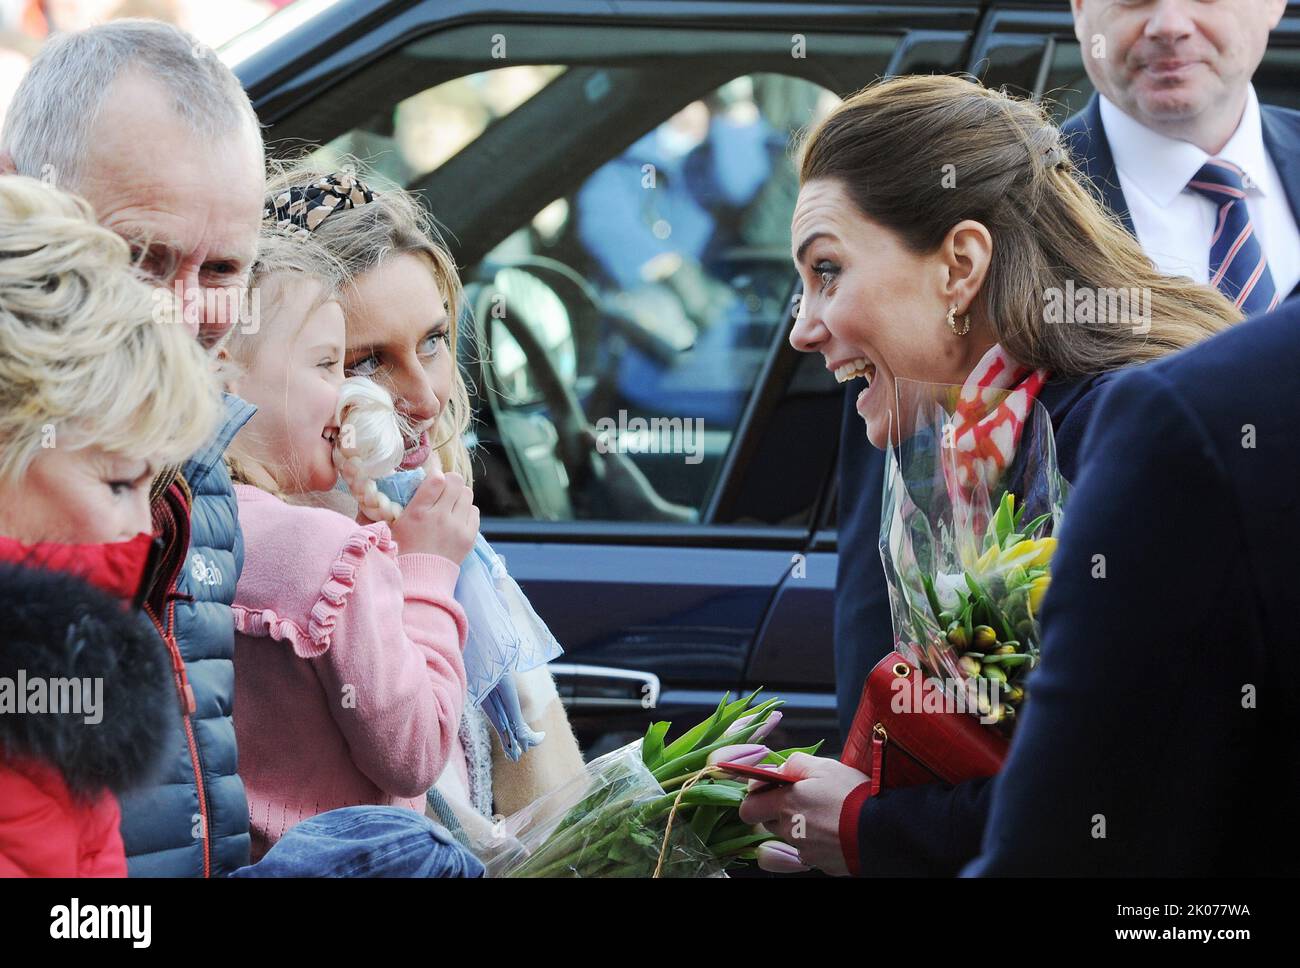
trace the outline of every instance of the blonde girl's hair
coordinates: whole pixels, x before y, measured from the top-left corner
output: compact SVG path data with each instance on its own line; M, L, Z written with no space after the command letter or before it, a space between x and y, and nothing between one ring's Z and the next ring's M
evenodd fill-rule
M251 270L244 315L238 326L232 327L219 347L223 362L220 375L227 380L235 380L249 369L258 353L260 338L271 330L286 326L301 330L312 311L332 299L336 299L346 276L343 266L333 255L311 237L296 236L264 222L259 235L257 256ZM306 314L290 319L280 311L285 285L297 279L316 284L313 300ZM246 449L238 437L224 457L233 479L238 483L266 485L248 472L249 459L244 453ZM289 496L276 489L276 495L285 498Z
M0 480L11 484L21 477L41 447L78 449L91 445L160 467L181 463L211 439L222 410L219 389L207 356L184 325L180 307L171 292L151 286L133 268L128 245L114 233L98 225L87 202L37 180L20 176L0 176Z
M279 283L290 281L296 276L318 283L318 288L311 310L336 297L347 276L344 267L328 250L311 237L296 236L264 223L259 233L257 254L250 272L247 301L240 325L231 328L222 344L232 359L248 361L256 354L259 337L271 328L284 325L303 326L306 318L286 320L278 312Z
M449 351L453 365L452 389L435 426L431 447L444 471L456 471L472 484L472 463L464 439L473 419L467 386L458 361L458 323L464 300L462 283L453 259L434 220L413 194L397 188L378 188L373 201L330 214L310 234L342 264L347 275L344 292L346 302L347 286L394 255L411 254L424 258L445 301L449 322ZM268 195L273 197L291 187L309 184L331 174L305 160L273 163L268 179ZM375 181L361 164L349 159L347 171L375 188Z
M1216 289L1160 273L1115 216L1110 214L1076 168L1058 130L1041 106L955 76L906 76L876 82L844 101L806 135L800 157L800 184L824 179L837 181L863 215L893 231L915 252L934 252L954 225L969 218L985 225L994 240L990 268L971 313L987 321L1000 344L1018 361L1066 379L1096 374L1151 360L1201 341L1241 319L1241 313ZM1150 312L1117 322L1098 313L1090 320L1049 324L1045 310L1050 294L1088 289L1095 293L1150 293Z

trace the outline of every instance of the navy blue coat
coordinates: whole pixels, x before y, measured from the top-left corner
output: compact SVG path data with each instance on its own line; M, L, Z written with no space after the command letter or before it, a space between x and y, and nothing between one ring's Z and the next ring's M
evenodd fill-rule
M188 518L189 541L174 581L148 607L167 645L179 653L193 697L193 706L169 740L160 782L121 799L122 829L130 876L181 877L222 876L249 863L249 819L246 795L237 770L237 748L232 716L234 699L234 623L230 608L243 562L243 544L234 492L221 455L255 408L235 398L227 396L227 420L212 444L185 464L181 472L192 493L192 506L164 508L165 520Z
M1268 316L1242 324L1195 348L1124 374L1112 382L1097 406L1053 565L1053 585L1044 603L1044 649L1007 763L996 782L982 853L968 874L1208 875L1300 873L1300 842L1293 836L1300 787L1300 678L1296 674L1300 588L1295 564L1300 541L1300 399L1294 387L1300 367L1300 301L1291 299Z
M977 854L990 802L991 780L977 780L953 786L936 784L885 791L865 801L858 818L858 844L861 870L865 876L953 876ZM887 594L878 549L880 509L884 454L867 445L874 454L841 467L841 487L861 488L864 495L874 491L874 500L849 502L856 514L850 523L856 534L846 545L844 514L840 522L840 580L845 574L872 575L874 582L859 598L874 603L870 616L880 637L868 642L855 635L853 641L861 646L858 691L871 667L892 650L893 639ZM1102 389L1114 374L1103 374L1076 381L1050 381L1038 396L1052 420L1060 471L1070 481L1077 471L1077 453ZM845 469L856 465L871 476L860 481L845 480ZM855 603L855 596L845 593L837 600L837 624L841 617L839 602ZM858 435L865 442L861 418L854 415L859 424Z

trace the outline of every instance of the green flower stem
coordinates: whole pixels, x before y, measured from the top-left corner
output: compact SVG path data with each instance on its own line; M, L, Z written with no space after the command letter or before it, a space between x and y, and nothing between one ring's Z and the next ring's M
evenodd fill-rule
M701 770L705 765L711 753L726 746L744 744L762 726L762 721L756 721L734 734L722 736L709 745L673 759L655 770L653 774L656 780L662 785L669 780Z
M652 824L678 804L674 827L678 824L689 825L695 806L713 806L723 810L719 823L725 825L736 821L740 801L728 787L711 788L709 784L698 784L683 793L669 793L631 808L616 817L613 827L605 833L582 831L587 835L581 845L551 841L517 870L515 876L542 877L552 876L567 867L576 867L583 856L589 851L598 853L612 843L630 828L645 827ZM556 858L549 848L555 845L562 855Z
M624 835L627 829L642 824L647 817L645 806L633 806L630 810L621 813L613 818L614 822L613 828L605 833L585 831L595 838L594 844L589 838L574 851L570 844L557 860L536 862L543 865L540 870L525 874L526 869L539 857L552 852L547 849L555 842L549 842L535 855L517 869L516 875L535 877L546 877L570 865L576 866L578 861L588 850L598 851L610 844L618 837ZM661 801L650 801L656 804Z
M699 770L678 775L660 782L661 787L666 791L671 791L677 788L693 778L701 776L708 768L706 767Z
M555 834L540 846L538 850L516 869L515 876L533 876L527 871L543 866L551 866L557 856L562 860L581 855L593 838L600 840L604 839L607 832L618 832L622 820L622 816L614 816L612 830L607 831L605 826L594 822L589 826L575 825L559 834Z
M593 844L585 843L575 851L570 853L564 853L559 859L546 864L539 869L530 873L524 873L528 865L524 865L517 871L517 875L540 878L552 876L567 868L576 868L583 855L589 850L596 852L611 843L621 834L621 830L615 829Z
M735 839L718 843L710 848L711 852L720 859L727 858L755 848L762 843L778 839L773 834L750 834Z

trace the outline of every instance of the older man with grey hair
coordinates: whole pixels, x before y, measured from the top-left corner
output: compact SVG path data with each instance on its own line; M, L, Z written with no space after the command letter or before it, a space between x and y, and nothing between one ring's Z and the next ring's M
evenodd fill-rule
M124 19L58 38L42 50L18 89L0 138L0 171L44 178L88 198L101 222L129 241L142 268L179 297L194 336L212 347L238 322L262 220L265 161L256 115L238 81L210 50L179 29L157 22ZM248 866L250 849L248 801L239 774L232 716L234 627L231 605L243 562L243 543L231 481L221 455L254 408L227 395L227 420L210 445L183 465L178 476L155 484L153 518L162 535L161 554L144 606L171 654L181 718L159 784L122 799L122 831L131 876L294 876L443 877L482 876L483 865L458 845L450 833L419 812L392 806L347 807L329 811L295 827L256 865Z
M237 78L210 50L176 27L148 20L121 20L53 39L38 55L14 96L0 140L0 168L41 179L82 195L94 206L99 220L131 243L145 270L182 297L186 320L208 341L230 326L255 253L264 186L262 141L256 116Z
M142 268L180 298L188 325L206 346L214 343L237 322L257 244L264 192L263 144L256 116L238 80L212 51L181 30L155 21L121 20L55 38L38 55L16 93L0 137L0 171L38 177L86 197L102 222L130 243ZM233 598L244 555L235 499L221 454L253 409L235 397L227 397L227 420L212 443L183 466L178 477L155 484L154 519L162 533L161 556L146 598L146 609L172 656L181 718L158 785L122 799L122 832L132 876L220 876L249 863L248 804L238 772L233 720Z

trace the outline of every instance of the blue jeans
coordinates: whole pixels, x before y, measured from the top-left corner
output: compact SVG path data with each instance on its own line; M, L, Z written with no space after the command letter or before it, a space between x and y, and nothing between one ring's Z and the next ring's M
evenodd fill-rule
M450 832L422 814L406 808L383 806L356 806L334 809L303 821L288 830L260 861L232 872L231 877L337 877L406 878L483 877L484 868L480 861L458 844Z

